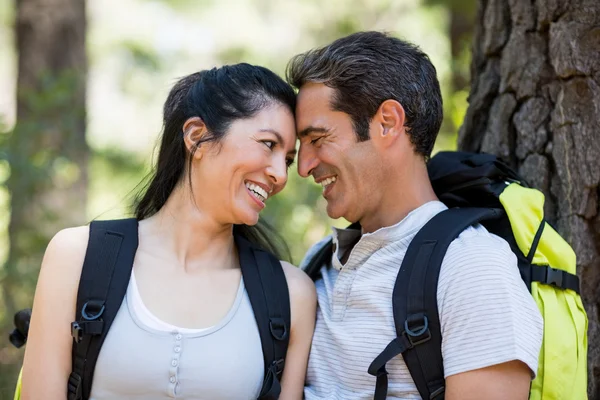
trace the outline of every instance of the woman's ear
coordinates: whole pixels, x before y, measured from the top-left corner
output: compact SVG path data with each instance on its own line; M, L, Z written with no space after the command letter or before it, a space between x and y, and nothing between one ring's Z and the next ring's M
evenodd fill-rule
M197 117L194 117L187 119L183 126L183 136L184 142L190 155L193 151L193 158L198 160L201 159L204 151L202 146L200 146L201 140L208 135L208 131L204 123L201 118Z

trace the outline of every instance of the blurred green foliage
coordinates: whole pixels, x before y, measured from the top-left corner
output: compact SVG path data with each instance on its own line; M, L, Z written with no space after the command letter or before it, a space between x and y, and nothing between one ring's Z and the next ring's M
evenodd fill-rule
M68 192L82 177L80 156L88 150L81 147L85 114L85 106L74 101L80 88L80 74L69 69L57 74L44 73L27 87L21 87L17 100L23 116L13 129L0 134L0 169L3 176L2 184L4 189L1 202L4 210L10 210L2 224L9 224L8 215L12 217L8 239L10 246L3 248L2 256L5 260L0 271L0 292L1 296L0 321L3 343L0 347L0 385L4 376L14 381L16 371L11 364L21 359L15 349L9 348L6 340L14 312L23 306L30 305L44 249L54 233L53 228L62 224L70 213L77 211L68 200ZM4 388L0 386L0 398L5 397Z
M89 89L96 94L88 102L88 141L90 147L87 220L115 218L131 215L130 205L139 184L150 171L160 126L160 107L176 77L218 64L244 61L266 66L283 75L286 63L290 56L355 31L373 29L396 32L406 39L418 42L431 57L438 70L443 92L445 119L434 151L455 148L457 132L467 108L469 59L472 27L477 2L473 0L333 0L326 2L316 0L281 2L270 0L229 0L219 15L216 10L220 2L209 0L138 0L127 3L133 8L152 6L155 14L164 16L166 29L140 27L114 32L94 20L99 11L89 12L91 27L88 36L88 52L90 59ZM9 138L17 134L28 137L28 130L36 129L32 121L22 121L12 130L0 107L0 264L0 284L10 279L17 307L30 307L40 260L48 239L29 231L23 236L8 238L9 194L5 185L11 174L7 161L25 163L22 188L11 195L25 198L34 194L38 183L55 185L75 179L78 167L58 152L43 147L31 157L22 158L27 152L8 145ZM268 202L263 217L281 233L289 246L296 265L310 246L330 232L330 225L345 226L344 220L332 221L327 217L320 187L310 180L301 179L293 166L286 189ZM0 332L0 400L11 396L22 353L9 347L6 329ZM233 39L224 47L219 36L198 22L198 32L181 32L178 24L186 18L199 20L202 15L231 17L232 21L210 21L215 24L229 24ZM252 39L252 45L234 38L260 33L261 27L282 24L281 29L289 28L277 16L288 11L302 16L300 26L289 26L290 36L284 40L275 36ZM32 250L27 262L31 266L16 273L6 261L8 240L23 240ZM66 98L63 89L46 90L51 96L30 95L31 109L50 110ZM10 31L14 14L7 2L0 2L0 31ZM114 95L129 100L107 110L99 110L95 99L101 97L109 104ZM13 316L7 314L4 293L0 298L0 327L9 327ZM251 10L260 17L252 26L236 25ZM115 24L132 24L130 15L136 15L135 10L120 10L129 15L122 17L115 13ZM14 55L14 50L5 50L0 39L0 64ZM156 37L136 36L143 30L161 32ZM205 49L190 57L190 46ZM106 82L112 82L118 93L109 92ZM461 21L461 29L451 29L455 20Z

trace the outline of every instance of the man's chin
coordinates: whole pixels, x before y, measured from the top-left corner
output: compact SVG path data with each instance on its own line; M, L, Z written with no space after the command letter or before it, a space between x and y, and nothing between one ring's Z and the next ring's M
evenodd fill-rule
M348 221L349 213L344 209L329 202L328 202L326 211L330 219L337 219L344 218Z

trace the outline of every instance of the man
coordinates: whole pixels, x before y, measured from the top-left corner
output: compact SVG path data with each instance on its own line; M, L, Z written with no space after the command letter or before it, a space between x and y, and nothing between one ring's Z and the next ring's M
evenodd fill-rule
M428 177L426 166L442 121L442 101L435 69L426 55L414 45L378 32L361 32L342 38L325 47L296 56L289 63L287 73L288 81L299 89L297 108L297 130L300 141L298 168L301 177L311 176L322 185L329 216L360 223L361 230L333 229L334 253L330 265L323 267L316 283L319 306L305 389L305 399L373 399L376 378L366 373L370 364L396 335L392 312L392 292L398 271L410 241L427 221L447 207L436 198ZM449 247L442 265L437 293L442 339L446 399L527 399L531 380L536 371L543 330L543 321L535 303L519 275L514 255L505 241L477 225L464 231ZM398 356L387 364L389 375L388 398L417 399L421 397L402 358Z

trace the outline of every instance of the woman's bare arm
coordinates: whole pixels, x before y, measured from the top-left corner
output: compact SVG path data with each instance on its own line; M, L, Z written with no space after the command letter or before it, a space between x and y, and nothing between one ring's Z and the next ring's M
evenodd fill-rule
M287 281L290 294L291 322L290 340L286 357L286 361L281 384L282 385L281 400L302 400L303 392L308 359L314 331L316 314L316 293L314 284L308 276L301 270L286 262L282 262Z
M77 291L89 235L89 227L84 226L62 230L56 234L47 247L41 267L35 294L32 315L25 352L21 399L26 400L40 399L59 400L66 399L67 382L71 369L71 358L72 340L70 332L70 324L74 320Z

